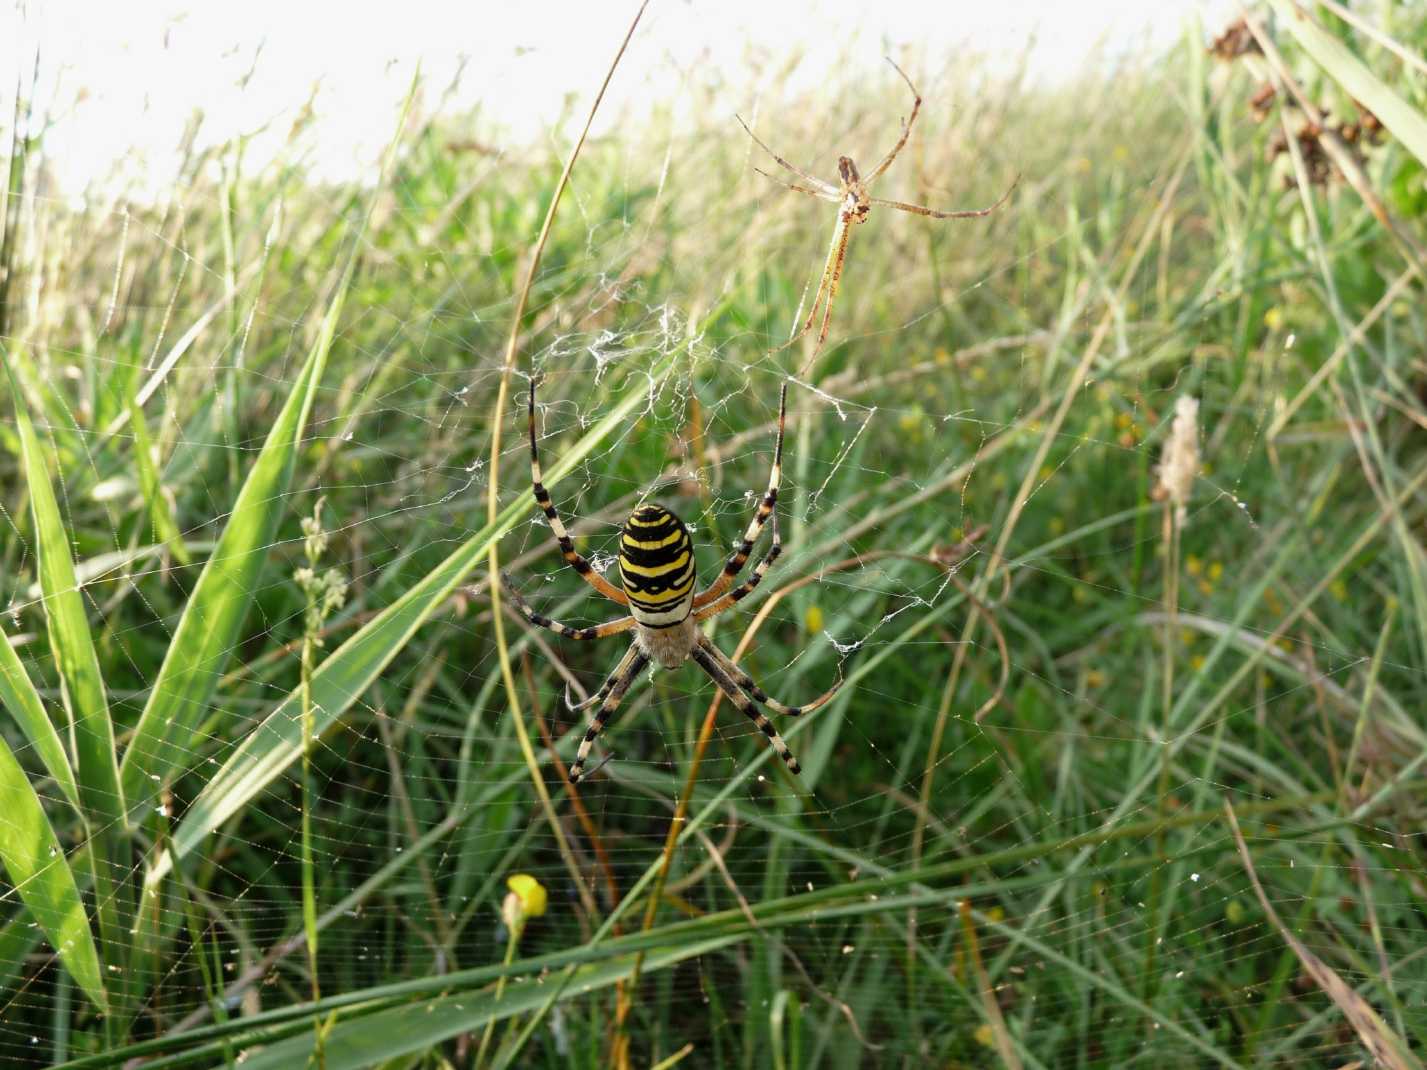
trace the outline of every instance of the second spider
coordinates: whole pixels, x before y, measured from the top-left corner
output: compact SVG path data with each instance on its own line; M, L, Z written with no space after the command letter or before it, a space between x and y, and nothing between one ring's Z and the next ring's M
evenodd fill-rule
M797 761L760 706L793 718L823 706L839 691L841 680L812 702L793 707L774 700L700 631L698 624L728 609L754 591L782 551L776 516L786 409L786 384L781 391L774 457L767 487L736 551L729 557L716 581L696 594L693 544L685 524L671 511L655 503L637 507L624 524L618 559L621 587L613 586L578 553L541 478L535 419L536 380L532 380L528 406L529 440L534 498L545 514L566 562L600 595L629 608L630 614L594 627L570 627L534 611L514 587L508 575L501 574L504 585L521 613L532 623L570 639L593 640L633 630L632 644L599 689L573 710L597 707L570 769L571 782L579 783L592 745L641 672L653 662L670 669L692 659L734 705L758 727L793 774L801 772ZM764 527L771 520L771 544L746 581L733 587Z

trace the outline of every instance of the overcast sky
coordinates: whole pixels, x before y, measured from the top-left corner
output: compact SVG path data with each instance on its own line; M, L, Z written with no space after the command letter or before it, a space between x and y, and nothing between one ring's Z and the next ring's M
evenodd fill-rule
M390 136L395 109L419 60L433 96L465 64L455 107L479 103L485 116L512 139L540 138L574 93L586 104L638 4L625 0L541 0L531 3L430 0L334 4L312 0L246 0L240 3L86 2L51 0L0 9L0 125L8 126L12 88L39 48L43 99L56 119L45 144L68 190L119 172L145 170L156 185L168 181L181 131L197 107L205 113L202 140L213 143L268 128L251 150L254 165L279 142L310 98L318 119L308 163L328 178L362 173ZM1169 46L1195 11L1213 28L1229 16L1230 0L940 0L653 0L607 100L606 122L657 103L725 101L729 114L756 98L758 82L796 55L802 59L784 80L790 91L863 66L886 78L883 55L912 55L938 70L957 60L1010 67L1029 51L1034 77L1049 81L1146 45ZM683 94L692 83L715 85L720 96Z

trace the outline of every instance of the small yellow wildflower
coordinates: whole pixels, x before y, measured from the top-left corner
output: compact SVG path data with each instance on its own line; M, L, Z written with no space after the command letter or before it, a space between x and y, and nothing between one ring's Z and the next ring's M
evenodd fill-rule
M502 904L501 917L513 937L518 937L529 918L542 916L548 907L548 892L532 875L516 874L508 878L507 885L510 890Z
M1186 559L1185 564L1185 570L1191 576L1197 577L1203 572L1203 563L1197 555L1193 554L1189 554Z
M974 1035L977 1043L987 1048L994 1048L995 1044L994 1034L991 1026L984 1023L977 1028Z
M1283 315L1282 311L1279 307L1275 306L1268 309L1265 313L1263 319L1265 326L1272 330L1277 330L1281 328L1283 323Z

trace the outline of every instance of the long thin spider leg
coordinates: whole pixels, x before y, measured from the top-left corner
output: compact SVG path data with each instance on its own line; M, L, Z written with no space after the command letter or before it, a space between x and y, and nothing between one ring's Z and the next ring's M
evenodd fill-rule
M904 71L888 57L889 62L906 83L914 98L914 105L910 115L902 124L901 135L893 147L864 179L864 185L868 185L874 181L888 169L907 142L912 126L917 118L922 101L920 94Z
M744 715L748 717L767 738L775 751L794 775L800 774L800 765L783 739L766 715L742 692L720 664L709 656L705 649L700 646L691 651L691 657L706 673L721 691Z
M565 698L567 709L576 713L600 704L610 692L639 652L639 647L632 643L597 691L582 701L575 703L570 701L568 685Z
M510 576L502 570L501 575L502 585L523 617L533 625L545 628L565 638L585 641L599 639L618 634L632 629L636 622L632 616L621 617L596 626L575 628L562 623L537 612L530 606L516 588Z
M973 210L941 211L922 206L899 201L877 198L870 198L871 204L897 209L938 219L953 219L982 217L990 215L1005 203L1018 184L1019 174L999 200L989 207Z
M790 163L776 153L757 137L740 116L735 116L753 141L781 166L835 198L839 195L839 189L831 185Z
M795 183L787 182L768 172L754 166L753 170L764 177L790 190L811 195L820 199L836 202L841 199L837 192L829 189L817 189Z
M812 305L807 316L797 330L775 352L786 349L805 335L812 327L818 316L819 308L825 309L817 344L819 349L830 328L830 304L825 305L829 292L835 294L841 275L851 232L851 224L841 211L832 236L824 267Z
M636 648L635 657L623 674L615 682L606 695L585 734L578 749L575 761L571 765L569 772L572 784L578 784L583 776L583 768L593 744L639 674L649 663L649 657Z
M750 577L732 591L694 611L695 621L701 622L726 610L754 591L781 554L781 543L775 513L772 525L772 542L768 551L758 563Z
M780 404L774 456L766 491L746 529L741 543L727 561L720 575L706 590L695 597L693 605L696 610L720 597L745 565L766 522L770 517L774 518L774 540L777 545L776 505L781 479L782 455L785 427L787 383L780 390Z
M621 605L629 605L628 597L592 568L587 560L577 552L547 490L543 484L538 452L535 416L535 400L538 378L531 378L528 405L528 428L533 492L536 501L545 514L549 525L558 542L564 559L587 583L603 596Z
M747 672L737 665L704 635L699 636L699 645L709 657L718 662L734 683L752 699L778 714L795 717L809 713L828 703L840 690L844 682L839 671L838 678L832 687L809 703L795 706L788 706L770 697Z
M828 262L820 288L823 293L823 317L814 348L819 350L829 334L833 304L839 287L851 234L851 221L840 215L838 228L835 232ZM816 311L816 304L799 334L805 333L811 326Z

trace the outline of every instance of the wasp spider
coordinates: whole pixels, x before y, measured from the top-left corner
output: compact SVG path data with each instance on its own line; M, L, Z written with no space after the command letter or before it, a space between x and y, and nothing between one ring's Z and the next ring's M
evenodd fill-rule
M770 697L699 630L698 624L726 610L753 592L782 552L775 509L780 479L786 403L786 384L781 394L774 458L767 488L737 548L725 564L718 578L704 591L695 594L695 569L692 540L682 520L660 504L640 505L623 526L618 561L622 589L611 584L578 553L542 481L535 426L536 379L531 381L528 411L532 480L535 499L545 514L566 562L599 594L629 609L631 614L594 627L573 628L533 611L504 573L501 578L515 605L529 622L574 640L594 640L633 630L633 643L600 688L572 710L596 709L570 770L571 782L579 782L592 745L640 673L652 663L670 669L692 659L724 694L765 736L793 774L800 773L800 765L759 705L793 718L823 706L839 691L841 680L812 703L788 707ZM764 527L771 520L771 544L746 581L733 587Z

